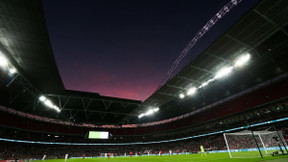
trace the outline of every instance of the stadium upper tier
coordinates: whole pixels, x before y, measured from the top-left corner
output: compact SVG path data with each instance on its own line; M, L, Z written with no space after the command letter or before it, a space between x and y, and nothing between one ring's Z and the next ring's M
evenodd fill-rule
M109 124L116 125L142 124L183 117L183 120L188 119L194 114L193 120L186 121L189 125L195 121L202 121L210 120L273 102L287 97L288 88L285 84L287 79L288 61L288 22L287 11L288 1L284 0L273 1L269 0L262 0L239 20L209 47L201 53L169 81L143 102L134 100L102 96L96 93L79 92L65 90L58 71L50 44L43 12L41 0L33 0L26 1L18 0L1 0L0 5L0 17L1 23L0 38L0 55L7 58L10 67L15 67L17 71L12 74L11 69L0 68L1 79L0 83L0 104L5 107L32 114L78 124L83 123L88 123L96 125L105 125ZM243 63L236 59L249 54L249 61L242 67ZM156 115L144 116L151 113L151 107L158 111ZM197 114L203 107L207 112ZM226 67L223 72L218 71ZM1 68L7 65L1 64ZM139 118L139 114L145 114ZM192 92L197 93L191 96ZM225 76L229 71L229 75ZM264 88L258 87L262 85Z

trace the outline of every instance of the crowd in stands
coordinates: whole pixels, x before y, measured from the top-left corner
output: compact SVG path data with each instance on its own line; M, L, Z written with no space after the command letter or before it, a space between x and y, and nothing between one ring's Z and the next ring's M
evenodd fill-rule
M119 142L117 141L126 142L150 141L157 140L155 141L186 137L205 133L209 133L221 130L229 129L237 127L244 126L253 124L265 121L277 119L287 116L288 112L288 108L287 103L277 104L279 105L268 106L263 108L251 110L250 111L237 114L223 118L213 120L206 122L193 125L185 128L169 130L170 131L157 132L149 134L144 134L132 136L118 136L113 134L112 139L106 140L88 140L84 138L85 134L74 135L68 134L62 134L50 132L39 132L28 130L26 131L22 129L18 130L13 128L5 127L1 127L0 132L0 137L5 138L15 139L30 140L32 139L36 141L71 142L69 141L86 142ZM57 138L54 137L57 136Z
M168 132L171 130L180 129L192 131L186 128L190 127L194 130L197 125L197 129L204 130L200 127L206 127L208 130L220 128L221 129L225 126L237 122L241 125L261 121L265 121L269 118L279 118L288 113L287 106L288 105L282 102L287 102L286 91L282 91L287 87L286 80L267 86L260 86L260 89L255 89L255 91L248 92L235 98L231 96L224 100L218 101L210 105L204 106L205 104L195 108L195 110L191 111L188 116L182 117L172 122L150 125L146 123L128 123L134 127L121 127L124 125L116 125L121 129L113 128L104 128L114 135L123 136L131 136L147 134L159 134L159 136L163 136L163 132ZM27 129L35 131L39 131L63 134L72 134L77 135L86 133L92 129L102 129L95 122L93 127L87 127L82 124L84 123L73 121L64 121L72 124L68 126L58 123L59 124L54 123L50 120L44 120L40 121L40 116L31 118L31 114L20 112L15 113L16 110L11 109L8 111L0 106L0 116L3 120L0 121L0 125L15 127L23 129ZM235 114L242 113L250 111L249 115L246 113L235 117ZM279 111L277 105L279 102ZM257 109L262 106L261 110ZM218 119L218 123L214 121ZM147 126L140 126L145 124ZM246 121L246 123L240 121ZM170 134L166 138L171 136Z
M156 144L142 145L113 146L72 146L52 145L30 144L21 143L1 142L0 145L0 159L41 159L45 155L47 155L47 158L64 158L65 154L75 157L80 157L84 154L88 157L92 157L99 156L103 153L117 153L117 155L128 155L131 151L134 156L136 152L138 155L140 151L141 154L154 154L161 151L168 154L171 149L174 153L179 152L196 152L200 151L200 145L203 145L207 150L214 149L225 149L225 145L222 135L217 136L213 136L197 139L181 141L177 142Z
M263 122L277 119L285 117L287 117L288 111L288 103L281 103L283 104L279 104L262 108L254 109L222 118L213 120L206 122L197 124L187 128L176 131L170 131L159 133L154 134L154 137L166 138L173 137L182 138L180 137L187 136L196 135L204 133L209 133L238 127L250 125Z
M158 132L146 135L128 136L113 136L112 139L106 140L89 140L84 138L84 134L80 135L62 134L47 132L37 132L33 131L0 126L0 138L18 139L35 141L64 142L113 142L135 142L155 141L180 138L223 130L270 120L278 119L283 117L287 117L288 111L288 103L280 103L282 104L269 105L265 107L257 108L247 111L222 118L217 119L195 124L188 127L161 132ZM99 156L103 153L116 153L120 155L128 154L130 152L137 153L146 154L148 153L153 154L160 151L167 154L171 149L174 153L179 152L189 152L194 153L200 150L200 145L204 146L205 150L220 150L227 149L222 134L217 134L219 135L208 136L175 142L170 142L157 144L139 145L115 146L79 146L30 144L9 142L0 141L0 159L41 159L43 155L47 155L47 158L64 158L65 154L75 157L80 157L84 154L87 156ZM275 128L282 131L286 142L288 138L288 131L287 133L288 123L284 121L274 124ZM239 148L247 148L255 145L242 140L242 146ZM272 126L271 124L264 127L252 128L262 130ZM237 143L241 144L241 141L234 140L234 143Z
M60 158L64 158L65 154L68 154L73 157L81 157L84 153L86 157L90 157L101 156L101 153L110 153L114 155L116 152L118 156L128 155L131 151L135 156L135 153L143 155L144 154L157 154L161 151L168 154L170 149L174 153L184 153L182 152L196 153L200 151L200 145L203 145L206 151L213 150L227 150L225 143L222 133L217 135L208 136L196 138L175 142L171 142L155 144L139 145L125 145L121 146L117 145L109 146L81 146L59 145L28 144L24 143L10 142L0 142L0 159L41 159L45 155L50 159ZM230 142L233 150L234 145L236 150L237 146L238 149L243 148L255 147L255 143L253 143L253 140L249 140L246 138L248 140L239 140L235 139ZM282 132L287 143L288 135L288 127L287 123L281 124L276 127L282 127ZM260 130L267 129L267 127L259 127Z

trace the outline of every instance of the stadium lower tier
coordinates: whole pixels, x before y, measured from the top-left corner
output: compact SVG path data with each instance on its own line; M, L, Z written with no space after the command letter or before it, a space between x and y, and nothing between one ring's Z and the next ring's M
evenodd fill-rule
M181 153L195 153L200 152L200 146L202 145L205 149L205 151L222 150L227 150L226 144L222 134L217 134L219 135L214 135L196 138L174 142L163 143L155 144L139 145L107 146L80 146L58 145L51 145L33 144L12 142L8 142L0 141L0 160L14 159L42 159L45 154L47 159L63 159L67 153L71 157L81 157L84 155L87 157L103 156L103 153L110 153L114 156L116 152L118 156L129 155L132 151L132 155L139 154L143 155L154 154L159 155L159 153L165 154L169 154L170 149L174 154ZM257 148L254 142L244 138L239 139L235 138L230 144L230 149L240 149ZM280 129L284 137L284 142L288 140L288 123L277 123L276 127ZM254 130L265 130L271 127L272 126L258 127ZM270 142L268 140L267 144ZM238 144L242 143L242 145Z

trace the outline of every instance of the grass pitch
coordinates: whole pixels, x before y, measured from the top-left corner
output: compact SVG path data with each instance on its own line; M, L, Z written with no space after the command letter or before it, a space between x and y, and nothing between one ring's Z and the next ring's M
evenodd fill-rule
M168 155L158 156L151 156L129 157L110 157L110 159L100 158L85 158L84 160L80 159L68 159L67 162L120 162L140 162L142 161L149 162L199 162L203 161L208 162L210 161L215 162L255 162L261 161L274 162L288 162L288 155L277 156L275 157L270 156L266 156L262 159L261 157L251 157L247 158L243 157L235 158L230 158L228 153L210 153L212 154L208 154L205 156L201 156L200 154L180 155L166 156ZM44 160L47 162L63 162L66 160L62 159L54 159L50 160ZM248 152L251 154L255 154L255 152Z

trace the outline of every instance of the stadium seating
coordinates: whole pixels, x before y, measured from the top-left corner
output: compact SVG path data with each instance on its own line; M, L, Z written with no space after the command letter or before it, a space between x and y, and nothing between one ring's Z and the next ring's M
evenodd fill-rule
M230 101L223 103L212 108L194 115L172 122L159 125L145 127L135 128L123 128L107 129L115 136L139 136L148 135L152 133L159 133L176 129L183 129L190 126L199 124L229 116L229 115L247 111L256 107L267 104L269 100L269 102L275 101L280 99L288 95L288 91L284 91L280 89L288 89L287 80L287 79L277 83L257 90L246 95L242 96ZM0 121L0 125L7 127L44 132L56 133L61 134L68 134L83 135L92 129L88 128L75 126L69 126L39 121L23 117L0 111L0 116L2 120Z
M236 98L213 107L209 109L179 120L158 125L134 128L111 128L107 129L114 137L109 140L89 140L84 138L85 134L92 128L75 126L70 126L40 121L12 114L8 112L0 111L0 125L1 129L0 138L20 139L36 141L63 142L116 142L155 141L179 138L232 128L236 127L285 117L288 112L288 103L286 98L288 91L283 91L283 89L288 89L287 79L275 84L263 87L247 94ZM83 152L88 156L98 156L104 152L117 152L119 155L130 152L145 152L145 150L152 150L151 152L162 150L167 153L170 150L184 152L198 152L200 143L206 148L213 150L225 149L225 147L222 135L215 135L202 138L198 140L193 139L189 140L170 143L155 144L131 146L113 146L113 148L105 146L80 146L76 148L75 146L65 146L43 145L5 142L0 142L0 157L3 159L41 159L45 153L50 158L63 158L66 153L76 156L81 156ZM287 122L277 123L279 129L283 129L285 138L287 141ZM22 150L28 150L29 154L25 154Z
M226 147L222 134L218 135L208 136L200 138L193 139L175 142L157 144L141 145L137 145L115 146L112 147L108 146L73 146L51 145L29 144L22 143L0 142L0 160L7 159L42 159L43 155L47 155L47 159L50 158L64 158L65 154L69 153L68 154L73 157L81 157L84 153L87 157L94 156L100 156L102 152L107 152L116 153L119 155L123 155L131 151L134 153L141 152L141 154L145 154L145 150L150 150L150 154L160 150L164 153L168 153L171 149L174 153L178 150L180 152L189 152L194 153L200 151L199 146L203 145L206 151L213 150L222 150L226 149ZM288 123L278 123L277 126L282 128L283 133L286 140L288 139ZM267 127L260 127L257 129L267 129ZM243 149L245 146L243 144Z

